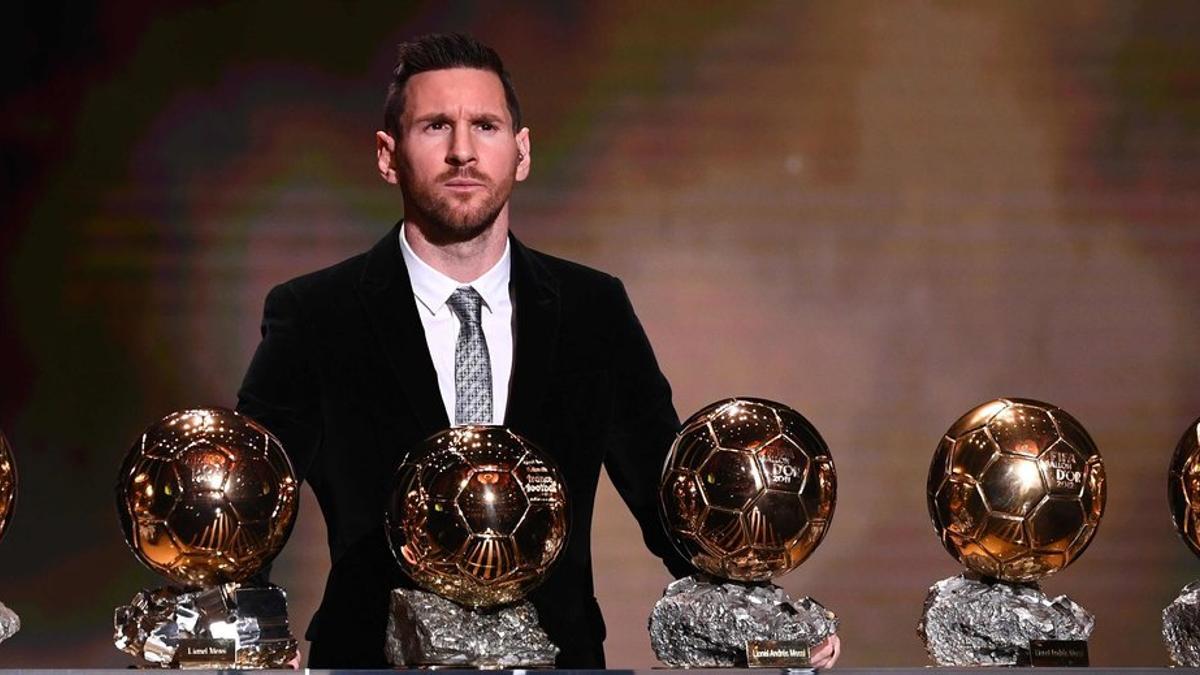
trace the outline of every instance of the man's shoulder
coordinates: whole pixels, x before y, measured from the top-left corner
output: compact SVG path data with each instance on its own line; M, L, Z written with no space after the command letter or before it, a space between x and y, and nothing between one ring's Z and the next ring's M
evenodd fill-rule
M362 277L369 252L363 252L323 268L300 275L278 284L271 291L271 295L285 294L291 296L305 305L342 302L348 293L352 293Z
M539 265L565 290L601 291L615 291L622 288L620 280L612 274L583 264L526 247L525 248L534 264Z
M368 252L363 252L322 268L302 274L283 283L304 290L334 285L356 284L361 277L368 257Z

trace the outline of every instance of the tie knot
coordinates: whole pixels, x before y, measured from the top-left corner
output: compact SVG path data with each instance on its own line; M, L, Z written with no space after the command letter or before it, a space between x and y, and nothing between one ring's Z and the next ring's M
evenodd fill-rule
M472 287L464 286L454 291L446 303L462 323L476 325L480 323L481 319L482 296Z

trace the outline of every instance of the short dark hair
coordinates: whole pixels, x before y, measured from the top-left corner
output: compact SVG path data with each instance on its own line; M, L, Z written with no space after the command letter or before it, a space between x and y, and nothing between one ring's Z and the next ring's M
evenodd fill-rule
M472 37L461 33L425 35L399 45L397 62L387 94L384 110L384 129L394 138L398 137L400 117L404 112L406 83L413 75L423 72L463 67L490 71L498 76L503 86L507 106L512 120L514 133L522 128L519 102L510 77L496 51Z

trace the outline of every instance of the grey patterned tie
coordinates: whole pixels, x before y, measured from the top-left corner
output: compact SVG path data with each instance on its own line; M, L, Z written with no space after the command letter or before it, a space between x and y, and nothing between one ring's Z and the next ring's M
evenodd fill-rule
M482 297L473 287L459 287L446 302L459 320L460 325L455 354L455 388L456 392L455 423L459 425L476 423L489 424L493 423L492 377L490 359L481 323Z

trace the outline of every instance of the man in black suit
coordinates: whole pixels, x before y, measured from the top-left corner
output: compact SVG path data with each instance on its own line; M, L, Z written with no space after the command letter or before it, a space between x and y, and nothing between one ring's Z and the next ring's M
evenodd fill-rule
M377 133L378 166L384 180L401 188L405 219L368 252L272 289L265 304L262 339L239 393L239 410L267 426L282 440L301 479L310 482L326 520L332 565L322 602L307 631L312 668L387 667L384 644L390 588L411 585L390 555L382 517L391 477L405 450L452 423L502 423L550 453L562 469L572 502L570 537L553 572L530 597L549 636L560 649L558 667L603 668L605 627L593 591L589 535L594 498L602 465L640 525L645 544L678 577L692 572L667 539L656 512L656 488L666 452L679 425L669 388L619 279L527 248L509 233L509 197L515 183L528 177L531 161L529 130L522 127L516 94L497 54L488 47L462 35L433 35L403 45L385 108L385 130Z
M509 193L531 170L529 131L522 127L515 93L496 53L465 36L429 36L403 46L385 112L385 130L377 134L379 169L385 181L400 186L405 206L404 220L367 253L273 288L266 301L262 339L239 393L239 410L271 428L287 449L300 478L311 483L326 520L332 564L322 603L308 630L312 667L387 667L383 648L389 590L410 585L391 556L382 525L389 482L404 450L458 421L503 423L550 453L562 469L572 501L571 535L555 569L531 597L549 637L561 648L560 667L603 667L604 624L593 594L590 546L593 501L602 464L641 525L646 544L677 577L692 571L671 547L657 518L655 494L662 463L678 424L669 389L620 282L609 275L530 250L509 235ZM457 339L474 323L482 323L482 344L492 367L474 371L491 377L491 402L470 401L474 418L461 419L457 405L472 394L454 381ZM475 317L460 319L446 285L476 290ZM493 292L472 286L482 278ZM495 293L496 277L510 279Z

